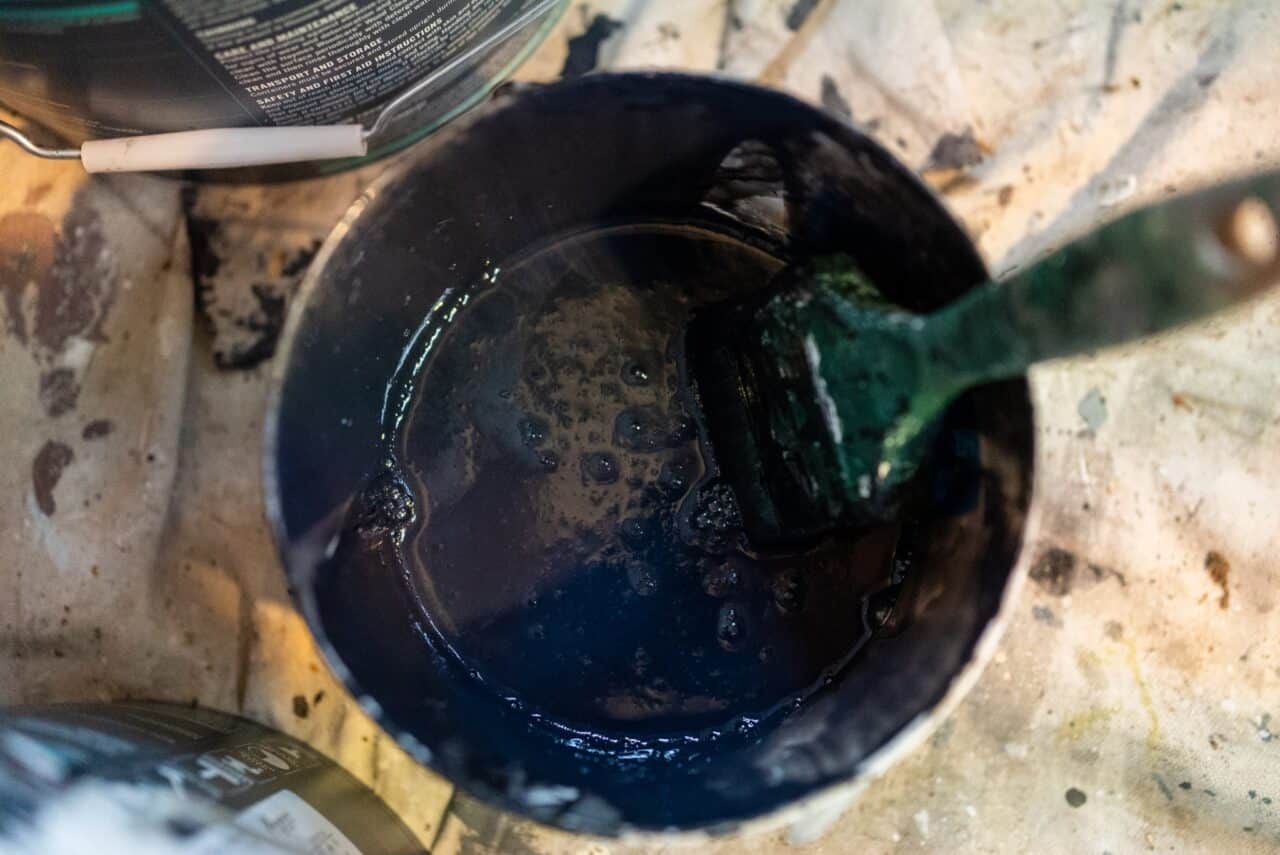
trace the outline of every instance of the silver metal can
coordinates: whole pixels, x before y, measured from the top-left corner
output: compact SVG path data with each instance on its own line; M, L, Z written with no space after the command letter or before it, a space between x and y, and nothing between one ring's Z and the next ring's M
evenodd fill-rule
M424 135L471 105L505 77L535 47L565 5L564 0L108 0L19 0L0 5L0 104L79 143L85 139L217 127L313 125L358 122L370 130L369 157L381 156Z
M246 853L309 852L347 855L422 855L426 848L374 793L327 757L297 740L234 715L170 704L133 702L16 707L0 710L0 855L20 852L142 851L195 853L242 852Z

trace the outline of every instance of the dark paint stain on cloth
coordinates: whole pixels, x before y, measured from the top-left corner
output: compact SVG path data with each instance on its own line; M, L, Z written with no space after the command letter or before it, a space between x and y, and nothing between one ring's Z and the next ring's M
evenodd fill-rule
M4 308L7 332L30 349L39 361L48 364L74 336L102 342L101 327L115 294L115 273L97 212L75 203L59 228L45 216L28 212L12 213L0 218L0 304Z
M1121 36L1130 19L1126 9L1126 2L1121 0L1114 9L1108 32L1105 49L1102 88L1106 90L1110 89L1114 81Z
M72 370L67 368L57 368L42 374L39 383L39 399L46 414L52 418L56 418L74 409L80 391L80 387Z
M251 292L257 304L257 309L250 314L235 320L235 326L254 334L246 346L215 350L215 362L220 369L245 369L253 367L274 355L285 320L286 310L286 298L269 283L256 283L251 286Z
M197 313L214 335L213 355L216 367L225 370L251 369L275 354L286 316L288 299L319 248L319 240L289 251L269 278L252 282L246 289L240 282L219 280L223 265L222 253L230 249L231 239L218 221L192 213L195 196L189 193L183 198L187 208L187 226Z
M600 50L604 42L615 32L624 26L622 22L611 18L603 14L596 14L584 32L568 40L568 52L560 75L567 79L581 76L591 72L598 66L600 59Z
M821 82L820 100L824 108L851 121L853 117L851 105L841 92L835 80L829 75L823 75Z
M197 282L197 288L208 287L207 282L218 273L221 267L221 259L214 247L215 241L221 231L217 220L194 215L189 211L194 199L194 194L188 193L183 197L187 210L187 230L193 275Z
M1074 787L1065 790L1065 798L1068 804L1073 808L1078 808L1084 805L1087 800L1086 794L1082 791Z
M976 165L983 160L983 152L971 129L967 129L961 134L946 132L938 138L929 156L926 166L929 170L963 169Z
M81 434L83 439L88 440L92 440L105 437L112 433L114 429L114 423L106 419L97 419L86 424Z
M1218 603L1220 609L1225 610L1229 607L1230 593L1228 584L1231 565L1219 551L1211 550L1205 555L1204 566L1211 578L1221 591Z
M1152 778L1167 801L1173 801L1174 797L1174 793L1162 776L1158 773L1152 773Z
M57 511L53 493L65 469L74 460L74 454L71 448L62 443L54 441L46 441L34 459L32 469L33 489L38 508L47 516L51 516Z
M74 206L63 222L56 245L52 267L42 281L36 295L33 324L30 330L32 339L50 354L60 353L71 338L80 337L96 341L105 341L101 328L115 292L115 276L97 212L82 206Z
M1055 628L1060 628L1063 624L1056 616L1052 610L1047 607L1039 606L1033 606L1032 613L1034 619Z
M785 21L787 28L793 32L798 31L804 24L819 4L821 0L796 0L788 12Z
M1097 564L1080 561L1074 553L1056 546L1049 546L1042 551L1033 564L1028 574L1044 592L1060 597L1071 593L1073 589L1090 587L1108 578L1114 577L1123 587L1126 583L1124 576L1117 571Z

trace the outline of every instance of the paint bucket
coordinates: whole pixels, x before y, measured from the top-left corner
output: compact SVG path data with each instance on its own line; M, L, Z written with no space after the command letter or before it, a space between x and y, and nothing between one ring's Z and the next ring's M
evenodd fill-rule
M193 707L159 703L124 702L20 706L0 710L0 852L63 852L104 851L281 853L303 851L397 855L417 855L427 850L375 794L335 763L300 741L235 716Z
M488 686L485 668L460 653L432 605L459 591L427 592L400 559L410 521L438 510L389 467L388 437L405 411L402 381L446 327L467 284L485 280L501 295L509 263L529 247L586 224L660 222L731 234L778 259L837 250L851 253L891 302L913 311L931 311L987 277L973 246L930 193L882 148L843 122L784 94L718 79L672 74L604 74L542 87L507 87L483 108L425 144L415 161L371 189L351 210L318 254L298 295L285 335L267 428L265 475L268 512L295 598L332 667L361 702L416 758L492 805L563 828L601 834L736 829L753 820L795 816L781 809L846 795L920 739L973 681L998 631L1030 497L1032 417L1025 381L995 384L970 393L952 411L920 501L894 538L889 579L854 620L869 620L865 644L825 675L816 689L764 723L739 716L697 736L587 732L554 720ZM632 633L656 645L693 602L671 598L660 585L644 599L601 596L579 604L598 619L594 629L567 641L590 654L593 641ZM490 664L516 663L544 685L543 700L556 704L588 690L590 655L559 663L534 661L513 641ZM507 584L501 572L486 576L462 598L483 600ZM511 538L516 524L486 526L470 535L484 545ZM567 602L577 596L575 579L535 594ZM629 622L628 611L642 603L663 625ZM524 476L514 472L492 495L519 490ZM757 659L735 660L747 684ZM457 439L444 430L433 437L441 448ZM484 619L493 628L508 615Z
M118 2L16 2L0 9L0 105L50 128L71 141L219 127L319 125L358 122L370 131L367 158L326 164L326 172L384 156L424 136L472 106L511 72L538 45L565 6L563 0L410 0L272 2L268 0L215 4L194 0L122 0ZM273 178L303 174L276 168Z

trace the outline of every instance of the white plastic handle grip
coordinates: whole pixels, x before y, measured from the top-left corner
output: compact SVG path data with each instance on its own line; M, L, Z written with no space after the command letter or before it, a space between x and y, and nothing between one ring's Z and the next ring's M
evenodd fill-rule
M120 138L86 142L79 150L85 171L92 173L224 168L362 156L367 152L361 124L303 127L270 127L213 129Z

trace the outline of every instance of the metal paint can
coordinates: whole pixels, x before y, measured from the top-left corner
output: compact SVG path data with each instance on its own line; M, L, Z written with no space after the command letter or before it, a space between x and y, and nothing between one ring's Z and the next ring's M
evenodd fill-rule
M201 0L64 0L23 2L0 6L0 104L79 143L87 139L219 127L312 125L357 122L372 130L369 159L385 155L425 135L468 108L504 79L540 41L565 5L563 0L246 0L212 3Z
M293 738L232 715L173 704L128 702L105 704L66 704L0 709L0 852L47 852L133 849L179 853L252 852L323 852L338 855L415 855L427 850L377 796L324 755Z
M898 536L894 581L879 603L872 638L815 693L765 730L683 755L628 743L572 739L476 688L475 675L438 640L421 592L388 551L365 553L345 547L352 512L382 509L375 528L386 533L413 507L385 481L387 413L411 330L450 294L532 245L586 223L651 219L738 229L781 258L843 250L853 256L890 301L910 311L931 311L988 278L973 245L928 190L878 144L831 115L781 93L719 79L675 74L605 74L547 86L513 87L423 145L413 160L369 190L332 234L307 273L284 336L267 428L265 474L268 512L296 601L336 674L409 752L465 790L500 808L566 829L606 835L724 832L829 814L928 732L976 678L1003 623L1030 498L1033 417L1024 380L993 385L968 394L949 416L954 444L937 451L926 499ZM578 687L571 669L555 682L564 693ZM601 601L601 616L619 606ZM380 491L368 502L370 478Z

